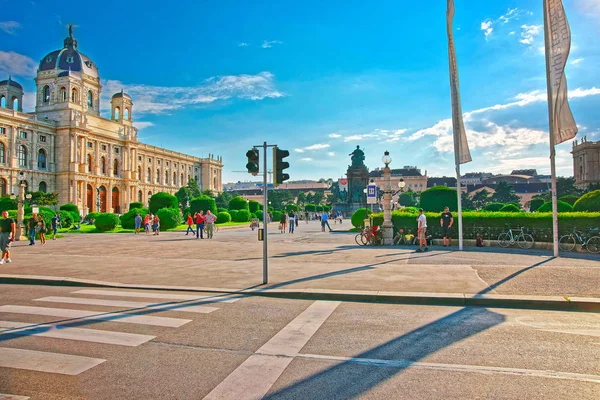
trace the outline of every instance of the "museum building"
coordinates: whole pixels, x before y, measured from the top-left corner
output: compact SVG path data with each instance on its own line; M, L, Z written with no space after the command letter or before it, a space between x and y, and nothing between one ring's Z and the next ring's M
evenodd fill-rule
M222 158L211 155L206 158L199 158L138 142L138 131L133 124L134 103L132 98L122 91L113 95L110 104L110 119L100 117L101 82L96 64L78 50L78 45L70 26L68 37L64 39L64 47L49 53L41 59L36 76L36 104L34 113L24 113L22 109L24 91L22 86L10 78L0 82L0 195L17 194L21 182L27 191L58 192L60 204L75 203L84 215L92 211L109 211L120 213L127 211L130 202L138 201L147 204L153 193L161 192L174 193L194 177L201 190L222 191Z

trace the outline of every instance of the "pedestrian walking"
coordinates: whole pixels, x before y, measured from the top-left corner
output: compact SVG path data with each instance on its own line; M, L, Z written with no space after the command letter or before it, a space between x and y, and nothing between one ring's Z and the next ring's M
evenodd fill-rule
M134 234L139 234L140 232L142 222L142 218L140 213L137 213L137 214L134 219L135 228L134 230Z
M58 225L60 222L60 217L58 213L57 212L51 220L51 225L53 232L53 236L52 240L56 240Z
M330 232L332 231L332 230L328 222L328 215L327 213L323 213L321 216L321 222L322 232L325 232L325 227L326 225Z
M294 216L295 226L298 227L299 223L299 215L296 211L294 214Z
M187 223L188 227L186 231L186 236L188 235L191 230L193 236L195 233L193 228L194 220L191 215L191 214L188 213L187 218Z
M154 235L159 235L160 231L160 220L158 216L159 215L155 215L153 219L153 223L152 227L154 232Z
M46 244L45 231L46 233L46 225L41 215L38 215L38 223L36 229L38 231L40 239L41 244L44 245Z
M202 210L200 210L196 215L196 221L195 219L196 225L196 239L201 238L199 239L204 239L204 231L205 217Z
M454 222L453 214L449 212L449 207L445 207L440 219L440 224L442 228L442 233L444 244L443 246L446 247L451 246L452 242L452 235L451 228Z
M307 225L309 222L309 212L307 211L305 211L305 219Z
M33 214L29 220L28 221L28 226L29 241L30 241L29 245L35 245L35 238L37 225L37 221L36 214Z
M10 248L12 243L15 239L15 222L13 218L9 218L8 211L2 211L2 220L0 220L0 249L2 253L2 257L0 259L0 265L6 263L11 263L10 252Z
M281 217L280 218L280 224L279 229L280 227L280 233L285 233L287 226L287 221L288 217L286 213L282 213Z
M293 214L292 213L289 217L289 233L292 233L293 235L295 228L296 224L295 219L295 215Z
M206 225L207 229L207 235L208 239L212 239L213 238L214 228L214 224L216 220L216 217L209 209L204 217L204 221Z
M423 208L418 210L419 215L417 219L418 227L418 233L417 238L419 242L419 248L416 252L426 252L429 250L427 244L426 232L427 226L427 222L426 217L423 212Z
M150 216L148 213L144 218L144 227L146 235L149 235L150 233L150 225L151 219L150 221Z

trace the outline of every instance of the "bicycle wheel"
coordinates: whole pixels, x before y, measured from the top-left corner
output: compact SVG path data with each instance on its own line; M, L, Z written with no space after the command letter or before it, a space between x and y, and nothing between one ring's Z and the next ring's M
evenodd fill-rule
M358 233L355 237L355 241L359 246L362 245L361 239L362 233Z
M534 241L533 236L532 236L528 234L523 234L521 235L520 235L517 241L518 245L523 249L529 249L534 246Z
M586 247L588 251L589 252L593 254L599 254L600 252L600 236L592 236L586 243Z
M498 238L498 245L501 247L506 248L510 246L511 244L511 240L510 235L507 234L509 233L501 233Z
M365 232L361 234L361 239L360 237L361 243L364 247L365 246L369 244L369 234L366 232Z
M559 246L560 250L565 251L572 251L575 247L576 243L575 238L571 235L563 235L559 240Z

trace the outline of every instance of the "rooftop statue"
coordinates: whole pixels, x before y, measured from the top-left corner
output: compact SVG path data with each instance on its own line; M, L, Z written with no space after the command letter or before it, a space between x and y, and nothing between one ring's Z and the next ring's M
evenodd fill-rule
M363 166L364 166L364 162L365 158L363 150L362 151L358 145L357 144L357 148L350 154L352 162L352 167Z

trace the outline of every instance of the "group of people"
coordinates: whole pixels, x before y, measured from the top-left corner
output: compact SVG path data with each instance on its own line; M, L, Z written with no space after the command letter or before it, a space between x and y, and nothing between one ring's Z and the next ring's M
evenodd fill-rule
M195 213L194 215L188 214L186 220L188 227L186 231L186 237L191 232L193 237L194 233L197 238L204 239L204 231L206 227L207 238L212 240L214 232L214 225L216 221L217 217L208 209L205 215L201 209L200 211ZM194 225L195 223L196 230L194 230Z
M295 229L299 224L299 216L297 212L291 213L284 212L281 216L280 221L279 227L280 233L285 233L289 226L289 233L294 233Z
M28 221L27 224L29 243L30 246L35 244L35 240L36 234L39 234L40 243L43 245L46 244L46 239L45 234L47 230L46 223L41 215L37 215L34 213ZM56 240L57 231L60 224L60 214L56 213L51 219L52 234L53 234L52 240Z
M440 219L440 225L442 229L442 235L445 247L451 246L452 242L452 231L451 229L454 223L454 218L448 207L445 207ZM419 248L416 252L426 252L430 249L428 248L427 225L427 219L422 208L418 210L419 217L417 218L418 230L417 238L419 242Z
M137 213L134 220L135 226L134 230L134 234L140 234L142 223L143 221L144 231L146 235L160 235L160 218L156 215L150 214L152 213L146 214L142 219L141 213Z

